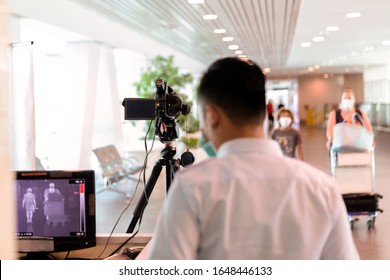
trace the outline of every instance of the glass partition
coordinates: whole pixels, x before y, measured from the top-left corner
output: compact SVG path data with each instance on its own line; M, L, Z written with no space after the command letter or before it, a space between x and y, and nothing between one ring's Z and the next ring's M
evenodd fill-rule
M379 128L379 129L383 128L387 128L390 129L390 104L384 103L362 103L360 106L361 109L365 111L373 126Z

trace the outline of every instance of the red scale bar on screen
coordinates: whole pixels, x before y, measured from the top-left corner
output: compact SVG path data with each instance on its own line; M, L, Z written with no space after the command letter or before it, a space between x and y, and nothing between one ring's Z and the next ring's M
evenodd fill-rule
M85 203L84 199L85 193L85 183L83 182L84 183L79 183L80 201L80 221L80 232L85 232L86 227L85 222L86 224L85 215L85 208L84 210L85 204L83 203Z
M84 183L83 183L79 184L79 186L80 194L84 194L84 185L85 187Z

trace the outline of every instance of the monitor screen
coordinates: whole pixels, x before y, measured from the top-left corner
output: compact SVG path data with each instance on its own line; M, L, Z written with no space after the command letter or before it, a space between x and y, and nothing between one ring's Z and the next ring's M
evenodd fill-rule
M19 252L36 253L48 252L68 251L96 246L95 194L95 178L94 171L88 170L86 171L17 171L15 184L16 188L17 222L17 233Z

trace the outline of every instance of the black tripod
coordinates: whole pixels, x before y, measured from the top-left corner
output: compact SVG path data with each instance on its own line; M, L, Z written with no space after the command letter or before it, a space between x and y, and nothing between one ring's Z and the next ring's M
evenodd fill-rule
M169 144L166 144L165 148L160 152L162 158L157 161L154 166L151 174L145 186L145 189L141 196L135 209L133 213L133 217L127 230L126 233L133 233L134 230L138 221L141 217L148 203L149 198L152 192L164 165L166 169L166 192L168 192L169 188L174 177L174 174L179 168L181 164L184 167L193 163L195 159L191 152L187 151L182 154L182 159L175 159L173 158L176 153L176 149Z

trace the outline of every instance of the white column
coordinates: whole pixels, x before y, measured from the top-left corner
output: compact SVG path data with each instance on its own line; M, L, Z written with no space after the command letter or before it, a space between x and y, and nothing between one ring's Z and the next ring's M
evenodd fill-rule
M79 161L79 169L90 169L90 157L92 149L92 142L94 127L94 123L96 103L96 98L98 79L98 74L100 63L101 45L96 43L90 43L88 47L89 51L86 59L88 64L87 75L86 79L87 83L85 100L84 107L83 124L81 138L81 145Z
M10 74L11 88L11 116L12 138L12 168L15 170L26 170L35 169L35 114L34 91L33 61L32 48L32 42L24 42L22 43L15 43L11 44L11 70Z
M122 124L124 120L123 110L119 97L117 83L117 74L116 76L117 70L115 64L113 49L107 47L106 52L108 79L110 98L112 119L113 139L113 143L115 144L119 151L123 151L124 147L123 140L123 135Z
M59 126L59 134L56 141L61 144L57 150L57 154L60 158L56 160L57 164L56 169L86 169L90 167L90 155L92 147L92 138L94 126L95 108L96 93L97 89L100 54L101 44L94 42L79 42L68 44L67 47L65 62L67 75L65 84L66 88L66 94L61 98L60 105L61 112L57 112L63 115L63 119Z
M8 28L6 20L8 16L4 1L0 0L0 136L0 176L1 180L0 195L1 199L0 208L0 223L1 227L0 242L0 259L3 260L16 258L16 249L14 236L16 232L16 199L14 193L13 183L10 168L10 110L9 105L10 98L8 82L9 81L8 72L8 59L9 61L7 46L7 28Z
M120 153L124 150L123 137L123 128L122 124L124 121L123 107L118 93L117 70L114 58L114 50L111 48L103 46L101 54L101 63L99 68L96 101L96 113L94 122L93 146L94 148L112 144L115 145Z

